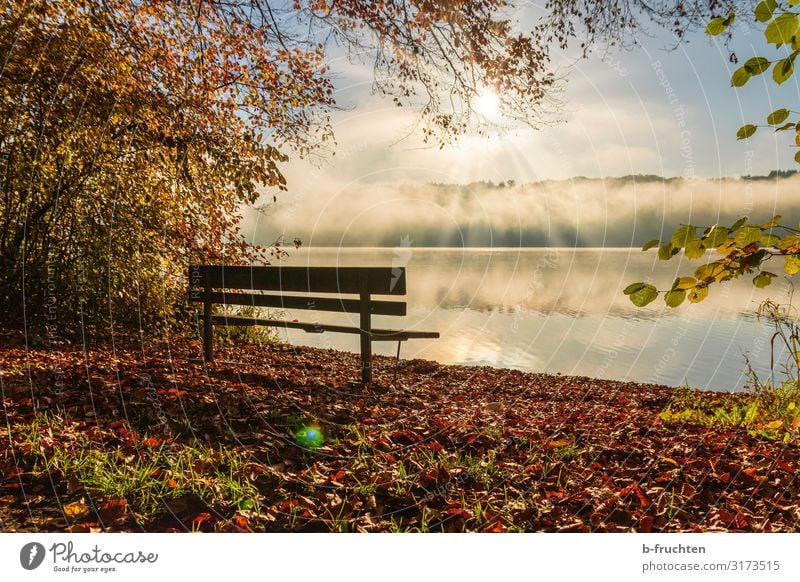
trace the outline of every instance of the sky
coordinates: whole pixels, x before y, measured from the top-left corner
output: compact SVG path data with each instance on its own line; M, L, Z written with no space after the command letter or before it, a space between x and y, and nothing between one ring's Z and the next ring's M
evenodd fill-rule
M774 169L794 169L791 135L760 131L747 141L736 141L736 130L746 123L763 123L769 112L797 101L798 87L795 77L777 88L767 73L736 90L730 86L730 75L738 65L729 63L727 47L699 31L677 45L670 34L653 29L651 36L640 35L638 48L601 51L582 61L561 54L555 59L566 82L565 105L559 124L536 131L526 127L488 136L464 135L455 145L442 148L425 146L419 135L406 135L416 118L410 109L398 107L371 93L372 67L335 57L330 64L336 73L336 100L343 109L332 116L337 142L335 154L307 160L293 160L284 167L289 191L259 213L246 214L255 242L268 243L280 233L320 244L386 245L400 233L415 234L418 241L449 245L486 243L487 235L470 235L470 227L489 231L492 242L543 244L541 239L524 234L549 224L549 244L611 244L618 246L650 236L657 224L666 225L691 213L709 215L768 214L778 201L778 188L759 185L760 194L748 203L739 183L713 181L717 178L766 174ZM741 63L754 54L774 58L775 50L762 43L759 31L737 23L732 47ZM440 191L437 198L424 186L430 183L464 185L481 181L504 182L510 180L517 185L502 192L473 185L469 192L472 202L460 205ZM660 188L643 189L609 182L607 177L644 174L683 178ZM635 215L623 225L614 219L631 209L653 213L645 229ZM590 177L597 181L576 188L573 177ZM562 187L531 185L543 181L563 181ZM581 221L580 209L596 211ZM512 208L506 213L497 212L497 206ZM377 236L378 225L389 235Z

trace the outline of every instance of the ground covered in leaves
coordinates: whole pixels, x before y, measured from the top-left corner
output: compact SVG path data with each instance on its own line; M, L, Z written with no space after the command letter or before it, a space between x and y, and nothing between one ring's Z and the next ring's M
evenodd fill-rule
M738 428L673 421L663 414L675 396L671 388L478 367L446 366L429 361L376 358L376 382L369 388L352 385L358 376L358 355L282 345L251 345L222 348L214 365L200 363L198 342L179 340L42 348L26 347L20 338L8 336L0 349L3 413L0 436L5 445L0 461L0 531L574 531L797 531L800 520L797 473L799 453L796 440L773 439ZM720 395L692 392L695 402L714 402Z

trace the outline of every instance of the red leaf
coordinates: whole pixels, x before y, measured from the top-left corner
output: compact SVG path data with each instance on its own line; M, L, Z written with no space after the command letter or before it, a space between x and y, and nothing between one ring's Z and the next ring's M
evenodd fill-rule
M639 531L643 533L651 533L653 528L654 520L653 516L646 515L648 516L644 516L640 519L639 526Z
M236 514L233 518L234 524L239 528L243 530L250 530L249 523L249 519L241 514Z
M461 508L449 508L444 512L448 515L458 516L468 520L472 515L467 511Z
M114 522L124 517L127 512L127 501L123 498L112 498L105 502L99 510L98 513L98 518L104 523Z
M278 505L277 510L282 512L294 507L298 506L298 502L295 500L286 500L284 501Z
M641 488L638 483L634 483L631 487L633 492L636 496L643 508L646 509L652 504L652 502Z

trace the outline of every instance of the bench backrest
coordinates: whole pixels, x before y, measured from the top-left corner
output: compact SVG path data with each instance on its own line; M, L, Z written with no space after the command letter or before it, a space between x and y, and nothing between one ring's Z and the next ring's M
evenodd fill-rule
M189 300L195 302L209 301L220 304L357 313L361 311L363 301L370 301L370 313L380 315L406 315L406 303L397 301L378 301L370 299L370 295L388 295L397 296L406 294L406 279L405 268L363 267L345 267L215 266L189 266ZM284 295L288 292L338 294L357 294L359 299ZM250 293L240 291L275 291L281 294Z

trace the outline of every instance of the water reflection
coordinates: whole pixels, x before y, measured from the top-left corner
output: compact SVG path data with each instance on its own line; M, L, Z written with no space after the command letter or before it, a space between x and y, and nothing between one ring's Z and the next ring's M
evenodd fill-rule
M525 370L651 382L723 390L742 388L745 352L762 375L768 373L770 328L751 317L757 305L768 297L783 299L788 287L783 281L765 289L755 289L747 279L714 289L706 302L670 310L660 300L643 309L635 308L621 292L632 281L648 280L661 288L669 287L678 274L692 273L698 262L656 260L654 252L642 253L636 249L430 249L400 249L407 268L408 316L404 318L376 317L375 325L437 330L443 336L438 340L413 340L403 345L403 357L429 358L445 363L493 365ZM396 266L399 252L392 249L314 248L294 251L288 264L303 266ZM357 351L358 338L339 334L312 335L291 331L287 338L294 343ZM318 320L357 325L357 317L349 314L320 314ZM376 353L394 354L395 345L377 343ZM296 313L292 317L302 318L308 314Z

